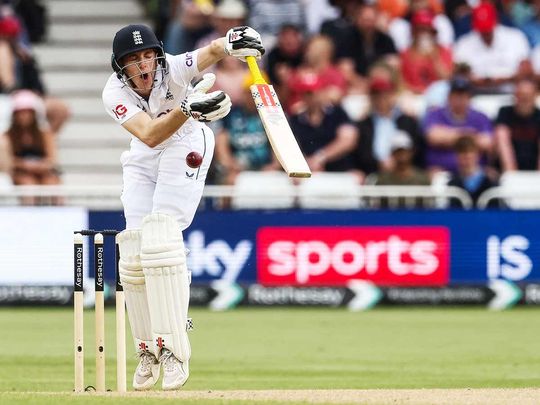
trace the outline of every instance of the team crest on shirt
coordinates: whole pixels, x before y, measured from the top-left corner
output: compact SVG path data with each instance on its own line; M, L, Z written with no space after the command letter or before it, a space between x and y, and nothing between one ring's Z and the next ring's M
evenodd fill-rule
M117 119L124 119L127 113L127 109L123 104L119 104L113 109L113 113L114 113Z

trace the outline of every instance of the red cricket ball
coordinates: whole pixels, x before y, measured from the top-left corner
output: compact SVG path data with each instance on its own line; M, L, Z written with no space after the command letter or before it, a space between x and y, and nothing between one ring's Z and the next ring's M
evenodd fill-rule
M192 168L198 168L202 163L203 159L202 155L197 152L193 151L187 155L186 160L187 165Z

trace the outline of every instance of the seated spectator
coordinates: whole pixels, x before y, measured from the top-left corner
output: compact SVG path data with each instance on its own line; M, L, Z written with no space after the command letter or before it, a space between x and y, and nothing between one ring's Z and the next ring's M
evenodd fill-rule
M298 76L308 74L313 74L317 75L322 84L321 92L324 92L328 102L338 104L345 94L347 90L347 84L342 74L332 62L334 48L332 42L327 36L317 35L311 38L308 43L304 55L303 62L294 73L290 76L287 87L291 90L288 100L289 110L292 111L297 107L302 97L302 88L298 86Z
M429 171L438 171L442 170L454 172L458 169L454 146L458 139L469 134L474 137L482 154L482 165L486 164L488 155L492 147L492 126L488 117L482 113L471 108L470 103L472 88L471 83L465 78L457 77L452 80L446 106L428 112L424 121L424 130L427 142L426 160Z
M518 74L522 61L528 59L530 50L525 36L520 30L498 24L496 8L490 3L482 3L473 10L472 21L474 31L467 34L458 40L454 48L454 61L458 63L466 63L471 66L473 83L478 90L486 92L510 92L512 82Z
M340 63L341 67L347 79L354 82L366 77L371 66L382 58L392 64L397 65L399 61L396 48L392 38L377 28L377 9L374 5L364 4L358 7L354 24L354 28L349 36L342 42L335 45L336 49L342 49ZM350 77L352 74L360 77ZM352 72L350 67L354 67Z
M243 103L244 95L244 90L243 86L247 70L247 64L235 58L224 58L215 64L216 81L213 89L218 89L223 91L229 95L233 104L239 103Z
M9 140L5 134L1 134L0 137L0 176L3 174L7 174L11 175L12 171L12 167L13 161L11 154L11 150L9 146Z
M370 91L371 111L368 116L358 124L359 132L359 142L354 152L355 164L355 169L358 173L360 178L375 172L388 170L392 167L391 154L391 148L392 140L399 130L406 132L411 139L414 147L414 163L423 168L423 138L420 126L415 118L403 113L396 105L396 87L389 77L375 76L370 81Z
M249 88L252 82L250 75L244 75L244 81L242 85L243 96L239 104L235 104L228 115L220 122L221 128L216 131L216 143L215 147L217 179L219 184L233 185L239 172L247 170L262 170L279 167L273 164L272 154L266 134L252 98Z
M376 185L430 185L430 179L427 172L415 166L413 161L414 155L414 147L412 139L407 132L397 129L390 142L390 150L391 154L388 169L380 171L375 182Z
M248 11L242 0L222 0L214 9L210 19L211 23L212 31L204 36L196 42L194 49L198 49L208 45L214 40L225 36L229 29L233 27L245 25L245 21L247 16Z
M9 93L16 87L17 81L15 44L20 33L21 29L20 25L17 19L12 16L0 16L0 61L2 61L0 64L0 93Z
M533 7L531 7L534 14L527 19L523 24L519 26L521 30L525 33L531 47L534 47L540 44L540 0L532 0Z
M320 30L321 34L330 37L334 45L335 51L335 60L339 59L347 53L345 47L339 46L342 44L351 36L354 29L354 19L358 5L358 0L329 0L331 4L339 10L340 16L337 18L328 20L323 23Z
M473 30L473 8L481 3L489 3L495 6L497 15L497 19L501 25L508 27L515 27L515 25L511 18L501 6L502 1L498 0L445 0L445 9L448 5L455 10L448 10L447 16L449 15L453 23L456 39L459 39Z
M397 130L391 141L390 147L391 153L389 169L379 172L374 185L430 185L430 180L428 175L425 171L414 166L413 160L414 154L414 146L410 137L405 131ZM417 207L419 208L425 206L420 198L401 198L383 198L379 199L380 207L406 207L410 208ZM430 206L432 201L428 201Z
M261 35L263 44L270 49L276 42L277 37L283 25L292 25L298 27L302 32L306 32L306 16L304 12L304 5L302 0L246 0L249 10L248 25L255 29Z
M209 23L209 15L213 12L212 1L203 3L195 0L172 0L170 13L171 17L165 31L164 46L165 52L176 55L195 49L195 45L197 41L212 31L212 28Z
M298 79L304 89L303 96L303 110L291 116L290 121L291 128L296 137L300 147L306 157L309 166L313 172L322 171L346 171L353 168L352 161L350 154L358 141L358 134L356 129L349 120L347 114L340 106L329 104L324 95L320 91L323 85L317 75L311 74L300 75Z
M281 101L287 98L287 88L286 84L293 70L301 64L303 55L303 35L300 29L293 25L283 25L280 30L276 44L268 53L266 65L270 81L279 92Z
M527 170L540 170L540 156L539 152L540 132L540 110L536 107L535 102L537 95L537 85L533 80L523 79L517 82L514 93L515 100L513 105L500 108L496 121L495 136L496 148L502 171Z
M480 162L481 151L474 136L467 135L458 139L454 145L454 149L456 156L457 170L452 176L448 185L458 187L466 190L472 199L475 206L481 194L488 189L498 185L496 181L490 177L486 171L482 166ZM460 203L454 199L450 199L450 206L456 208L461 207ZM499 204L494 201L489 207L497 207Z
M12 172L14 185L51 185L60 183L58 172L56 168L56 153L55 138L51 132L42 130L39 126L38 114L43 114L44 107L40 98L30 91L23 90L13 94L12 99L13 112L11 125L6 133L8 141L8 149L13 160ZM23 197L22 202L26 205L34 205L40 202L33 197Z
M412 36L413 38L411 46L401 54L401 66L404 83L408 89L415 93L422 94L429 85L438 80L445 80L450 76L452 68L452 55L449 49L437 44L436 39L436 33L433 23L433 14L428 10L420 10L413 15L412 20Z
M462 63L460 63L453 66L453 72L452 76L444 80L439 80L431 84L425 91L423 95L425 103L425 107L426 111L445 106L447 102L449 93L450 92L451 78L459 76L468 79L466 80L471 80L471 70L469 65Z
M396 18L391 21L388 27L388 32L395 44L398 51L403 51L412 45L412 21L415 14L420 11L424 12L426 11L433 14L433 26L435 30L435 38L437 44L446 48L450 48L454 42L454 32L452 24L450 20L446 15L442 13L442 9L438 1L422 0L410 0L410 5L407 14L401 18Z

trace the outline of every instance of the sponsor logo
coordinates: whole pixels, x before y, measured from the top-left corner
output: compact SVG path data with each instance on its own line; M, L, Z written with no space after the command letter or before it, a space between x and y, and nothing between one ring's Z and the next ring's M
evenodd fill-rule
M118 104L113 111L113 112L118 120L119 119L125 118L127 112L127 108L122 104Z
M493 235L487 239L487 275L488 279L504 278L508 280L519 281L528 277L533 268L533 264L531 258L525 253L531 244L528 239L521 235L511 235L501 239L497 236Z
M193 58L192 54L188 52L188 53L185 54L185 63L187 67L191 67L193 64Z
M156 339L156 343L159 348L163 348L165 344L165 340L161 337L159 337Z
M167 90L165 99L169 101L174 100L174 96L173 95L170 91L171 90Z
M137 30L132 32L134 43L135 45L139 45L143 44L142 35L141 37L140 31Z
M193 179L194 175L194 173L190 173L186 171L185 173L186 177L186 178L190 179Z
M257 236L258 281L266 285L346 285L348 281L356 279L369 280L379 285L399 286L406 285L444 285L448 283L449 273L450 242L448 229L444 227L418 227L268 227L260 229Z
M241 39L242 37L242 35L236 32L234 32L230 34L229 38L229 42L235 42Z
M148 350L147 346L144 342L140 342L139 345L139 349L145 351L143 350Z
M258 90L261 98L262 104L265 106L276 106L276 104L270 88L268 85L257 85Z
M245 266L252 252L253 244L251 241L246 239L230 244L226 240L220 239L216 239L207 243L205 239L205 233L199 230L194 230L185 238L185 245L191 251L187 257L188 267L191 271L194 280L200 277L205 277L217 278L231 282L236 281L240 273Z

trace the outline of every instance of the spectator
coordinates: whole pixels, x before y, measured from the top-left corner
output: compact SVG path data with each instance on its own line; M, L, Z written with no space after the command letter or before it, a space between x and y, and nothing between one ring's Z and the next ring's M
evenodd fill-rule
M198 40L212 31L212 27L210 26L208 16L212 13L213 9L212 2L198 2L194 0L173 0L171 7L171 18L166 29L164 44L165 52L176 55L195 49L195 45Z
M480 161L481 152L479 148L478 143L474 136L467 135L458 139L454 145L454 149L456 156L457 166L457 170L452 176L448 184L449 186L453 186L461 188L467 191L476 207L479 196L485 191L490 188L498 185L496 181L491 178L481 164ZM462 206L454 199L450 199L450 207L458 208ZM494 202L489 205L491 207L497 207L498 203Z
M502 1L498 0L446 0L445 5L446 8L446 3L458 3L456 8L450 15L453 23L456 39L460 39L463 35L470 33L473 28L473 8L477 6L481 3L490 3L495 7L497 18L500 24L509 27L515 27L514 23L511 18L500 5Z
M474 31L463 36L456 44L454 48L454 61L466 63L471 66L473 81L477 89L489 92L506 92L511 90L510 84L519 73L520 64L528 58L530 50L526 37L521 31L498 24L496 8L490 3L482 3L473 10L472 21Z
M327 102L324 95L320 91L323 84L316 74L305 74L300 76L298 80L303 88L303 100L304 110L293 115L290 120L291 129L296 136L300 147L307 159L309 166L313 172L322 171L346 171L353 168L352 161L350 154L354 148L358 140L357 130L350 122L344 110L339 105L332 105Z
M9 140L5 134L1 134L0 137L0 179L4 173L10 174L12 171L12 164L13 164L12 160L11 151L9 147Z
M447 102L449 93L450 92L451 78L440 80L433 83L427 88L423 94L424 102L425 100L426 111L445 106ZM469 65L462 63L454 64L452 78L457 76L465 78L470 81L471 77L471 70Z
M234 58L224 58L216 64L216 81L214 87L214 89L222 90L228 94L233 104L239 103L243 103L244 93L243 84L247 69L246 64L238 59Z
M38 114L43 114L44 108L41 99L31 92L26 90L22 90L13 94L12 99L13 112L11 125L6 133L8 141L8 149L13 160L13 182L17 185L46 185L59 184L60 180L56 166L56 155L55 138L51 132L42 130L39 126ZM26 205L34 205L39 201L32 197L23 197L22 202Z
M395 44L398 51L403 51L412 45L412 20L414 15L420 11L427 11L433 13L433 25L436 34L435 37L438 44L444 47L449 48L454 44L454 31L451 22L447 16L441 12L442 10L437 1L421 0L410 0L410 6L407 14L402 18L396 18L391 21L388 28L388 32Z
M302 97L302 88L298 86L298 75L313 74L317 75L322 84L321 90L326 97L326 101L337 104L341 101L347 90L347 84L343 76L336 66L333 65L332 61L334 49L332 41L327 36L317 35L311 38L308 43L305 51L302 65L300 65L296 72L291 75L287 86L290 90L288 104L293 111L297 108Z
M520 27L527 37L529 41L530 46L534 48L536 46L540 44L540 0L532 0L532 9L534 14L527 19Z
M273 85L278 87L287 83L289 77L293 70L301 64L303 55L303 35L300 29L296 25L285 25L281 27L275 47L268 53L267 60L267 68L270 80Z
M218 38L223 37L227 34L228 30L234 27L245 25L245 21L248 11L242 0L222 0L214 9L210 19L212 28L212 31L201 38L195 45L195 49L198 49L210 44L214 40Z
M438 80L445 80L450 76L452 68L452 56L450 50L436 43L436 31L433 25L433 14L428 10L419 10L412 16L412 45L401 54L401 61L402 73L404 82L408 89L415 93L421 94L426 90L429 85Z
M496 147L502 171L523 170L540 170L539 144L540 140L540 110L536 107L535 102L537 95L537 84L531 79L522 79L516 83L514 95L515 99L514 105L501 107L496 120L495 135Z
M346 54L346 49L339 45L345 43L352 34L354 30L354 16L356 15L358 7L358 0L333 0L329 2L336 7L340 11L340 16L334 19L331 19L324 22L321 27L321 34L329 37L332 39L336 51L335 58L339 59Z
M406 132L411 139L414 147L414 161L417 166L423 167L423 138L420 127L415 118L400 111L396 103L396 87L389 77L375 76L370 81L370 91L371 111L369 115L358 124L359 130L359 142L354 152L355 166L360 178L375 172L388 170L392 168L391 153L392 140L396 135L398 130Z
M252 27L259 32L266 48L270 49L276 42L277 37L283 25L293 25L299 28L303 32L305 32L306 26L306 17L304 11L304 5L302 0L246 0L250 11L249 16L248 25Z
M430 181L429 177L425 171L414 166L413 160L414 154L414 148L413 143L410 137L405 131L397 130L391 141L390 148L391 152L390 163L390 168L378 173L375 183L377 185L398 185L402 186L411 185L430 185ZM417 207L419 208L425 205L420 198L399 198L380 198L380 207Z
M373 5L364 4L360 6L356 14L354 29L352 30L350 35L341 43L335 44L336 48L341 48L343 51L342 57L351 61L354 68L355 74L366 77L371 66L382 58L392 61L398 61L396 48L393 41L388 35L381 31L376 27L377 17L377 8Z
M0 60L2 61L0 64L0 93L8 93L16 87L16 61L15 44L20 33L21 29L19 22L14 16L0 16Z
M469 134L474 137L482 154L482 166L487 164L487 156L492 147L492 126L489 118L482 113L471 108L470 103L472 88L470 81L462 77L457 77L452 80L447 105L441 108L435 109L427 113L424 122L424 129L427 141L426 161L429 171L438 171L443 170L453 172L457 171L457 161L454 146L458 139Z
M423 170L415 166L413 161L414 155L414 147L412 139L407 132L397 129L390 142L390 151L391 153L389 166L387 170L383 170L378 173L375 184L380 185L430 185L430 180L428 174Z
M258 114L249 89L252 82L250 74L244 76L244 80L241 87L243 91L240 104L234 104L230 112L221 122L221 128L217 131L215 151L216 155L216 166L218 183L230 185L234 184L236 177L239 172L246 170L263 170L272 168L272 155L266 134Z
M340 9L332 5L333 1L331 0L310 0L305 2L304 0L307 28L307 33L310 35L314 35L320 33L322 25L325 21L335 19L339 17Z

